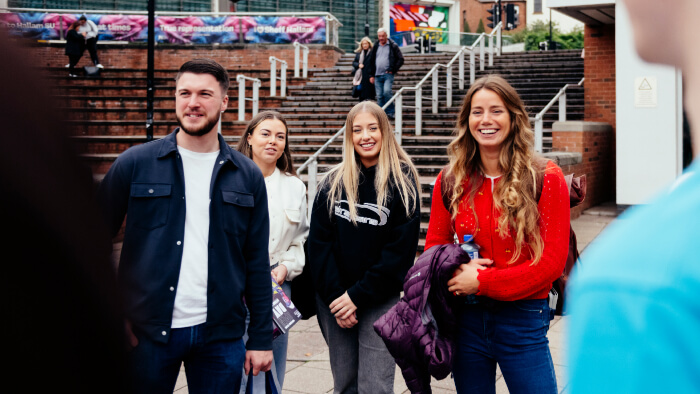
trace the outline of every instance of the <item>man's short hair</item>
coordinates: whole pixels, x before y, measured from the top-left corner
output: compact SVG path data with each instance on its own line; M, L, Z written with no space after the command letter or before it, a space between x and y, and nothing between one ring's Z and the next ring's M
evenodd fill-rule
M223 95L227 95L230 83L229 75L226 69L214 60L208 59L193 59L183 64L180 68L175 78L176 84L183 73L206 74L211 75L219 82Z
M387 34L388 37L388 33L386 29L382 27L377 30L377 34L382 33L382 32Z
M84 20L86 21L87 19L85 15L81 15L79 18L79 20Z

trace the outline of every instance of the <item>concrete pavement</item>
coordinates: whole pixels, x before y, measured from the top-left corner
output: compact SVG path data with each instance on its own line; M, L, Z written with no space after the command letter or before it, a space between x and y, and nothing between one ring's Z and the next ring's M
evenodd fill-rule
M333 393L333 382L329 361L329 352L315 318L297 323L290 332L287 367L284 384L283 394L310 393ZM617 209L614 204L604 204L586 211L577 219L571 222L577 237L579 250L584 250L617 215ZM551 323L548 336L560 393L566 393L568 384L566 362L565 334L567 325L567 317L556 317ZM456 392L453 380L449 377L440 381L434 379L431 385L434 393L439 394ZM397 366L394 387L394 393L410 393L406 386L400 371ZM184 369L180 373L175 390L177 394L188 393ZM497 373L496 390L497 394L504 394L509 392L499 369Z

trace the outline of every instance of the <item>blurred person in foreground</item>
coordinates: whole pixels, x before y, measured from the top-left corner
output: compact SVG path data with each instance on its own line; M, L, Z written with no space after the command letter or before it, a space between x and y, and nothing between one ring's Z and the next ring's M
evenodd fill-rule
M4 32L0 30L0 51L6 58L0 65L0 82L7 93L0 96L0 114L3 119L3 140L0 144L0 204L2 208L0 218L5 230L0 242L3 262L2 285L3 313L7 337L2 354L7 363L3 380L3 391L9 393L43 393L65 390L72 393L124 393L125 349L124 328L117 295L116 276L110 260L111 244L109 235L100 221L89 170L74 152L56 106L49 94L50 82L31 66L32 55L29 51L15 47Z
M671 188L646 205L631 208L586 250L584 261L573 275L569 288L569 357L571 393L700 393L700 258L698 254L698 239L700 232L700 165L697 158ZM700 124L700 55L692 33L695 16L700 14L700 3L696 0L674 0L666 2L647 0L626 0L638 53L644 60L680 67L684 73L685 106L691 126ZM694 156L700 153L698 128L694 132ZM675 29L682 29L672 40L667 39ZM650 249L650 242L654 243L656 250Z

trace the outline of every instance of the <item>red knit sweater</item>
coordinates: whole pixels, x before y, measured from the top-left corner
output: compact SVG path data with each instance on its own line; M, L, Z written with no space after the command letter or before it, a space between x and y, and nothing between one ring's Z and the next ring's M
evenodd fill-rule
M500 213L493 204L492 182L499 182L500 178L493 180L486 177L474 199L475 212L478 218L478 229L466 195L462 200L455 220L458 239L462 242L464 234L475 234L474 242L480 246L480 256L494 261L493 266L481 271L477 278L480 283L477 295L486 296L494 299L508 301L524 299L541 299L546 298L554 280L558 278L563 271L568 253L570 213L568 189L561 169L554 162L549 162L545 171L542 192L538 205L540 217L540 230L544 245L543 255L537 265L532 264L532 252L528 245L523 245L521 256L513 264L508 264L515 250L515 244L512 231L504 239L499 235L498 220ZM454 233L451 223L451 215L443 204L441 186L442 171L436 180L431 207L431 213L426 241L425 250L437 244L453 243Z

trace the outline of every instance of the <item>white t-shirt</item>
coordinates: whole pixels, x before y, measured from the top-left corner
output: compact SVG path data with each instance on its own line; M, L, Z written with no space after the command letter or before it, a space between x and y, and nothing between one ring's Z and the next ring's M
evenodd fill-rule
M184 172L186 212L182 259L173 312L172 328L190 327L206 322L207 314L208 253L210 186L213 171L219 152L201 153L190 151L178 146L182 160Z

